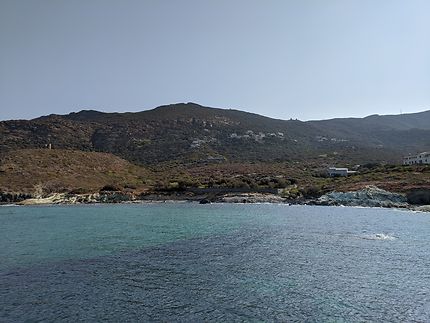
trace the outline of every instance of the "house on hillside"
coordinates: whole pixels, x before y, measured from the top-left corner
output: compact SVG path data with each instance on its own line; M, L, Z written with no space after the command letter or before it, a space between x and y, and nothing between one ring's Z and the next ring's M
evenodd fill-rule
M423 152L416 155L412 155L404 157L403 160L403 165L425 164L430 164L430 152Z
M345 176L347 176L356 173L356 171L351 171L347 169L349 168L343 168L332 167L328 168L328 174L330 177Z

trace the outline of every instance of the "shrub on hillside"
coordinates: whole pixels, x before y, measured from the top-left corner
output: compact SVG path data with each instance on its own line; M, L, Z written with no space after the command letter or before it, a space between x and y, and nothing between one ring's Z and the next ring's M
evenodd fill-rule
M430 203L430 189L417 189L411 191L407 193L407 197L408 203L412 204L421 205L429 205Z
M313 185L314 186L308 186L301 189L300 191L304 198L317 198L323 195L323 191L318 187Z
M49 194L47 195L54 193L63 193L68 191L63 182L53 180L43 183L42 186L42 190L44 195Z
M112 192L119 191L123 190L118 186L113 184L109 184L104 186L100 189L100 191L107 192Z
M78 187L80 188L75 188L70 190L69 193L72 194L85 194L92 193L92 191L90 189L86 188Z
M367 163L365 164L360 166L360 169L365 170L373 170L381 166L381 164L379 163Z

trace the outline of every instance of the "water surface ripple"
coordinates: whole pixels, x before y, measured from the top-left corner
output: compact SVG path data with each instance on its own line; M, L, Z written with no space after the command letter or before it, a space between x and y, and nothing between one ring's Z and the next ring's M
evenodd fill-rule
M1 237L0 298L0 322L35 321L167 321L385 321L430 321L430 235L430 219L428 215L393 210L319 207L294 207L271 205L174 205L159 205L78 207L0 208Z

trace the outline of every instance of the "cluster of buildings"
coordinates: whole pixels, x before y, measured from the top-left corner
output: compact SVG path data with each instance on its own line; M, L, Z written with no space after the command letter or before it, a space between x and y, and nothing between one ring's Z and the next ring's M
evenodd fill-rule
M404 157L403 160L403 164L405 165L424 164L430 164L430 152L423 152L416 155L412 155Z
M283 132L269 133L262 133L264 132L254 133L252 130L248 130L242 135L236 133L232 133L229 138L238 139L253 139L258 142L262 143L264 138L269 137L275 138L284 139L284 134Z
M190 143L190 148L196 149L194 148L199 148L203 145L207 143L216 142L217 140L216 138L210 137L206 137L203 139L197 139L193 140L191 144Z
M410 155L403 158L403 165L419 165L430 164L430 152L423 152L416 155ZM347 168L343 168L331 167L327 169L327 172L328 176L332 177L343 176L347 176L356 173L356 171L351 171Z
M322 136L317 136L315 137L318 142L322 142L329 141L332 143L344 142L348 142L350 140L344 139L334 138L330 138L330 139L326 137Z

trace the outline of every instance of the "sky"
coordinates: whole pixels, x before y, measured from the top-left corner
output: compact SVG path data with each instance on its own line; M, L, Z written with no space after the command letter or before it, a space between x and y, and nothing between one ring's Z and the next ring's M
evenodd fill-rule
M416 112L430 109L430 1L426 0L202 0L0 0L0 119L27 119L53 113L62 114L87 109L111 112L140 111L171 103L194 102L207 106L239 109L281 119L297 118L301 120Z

